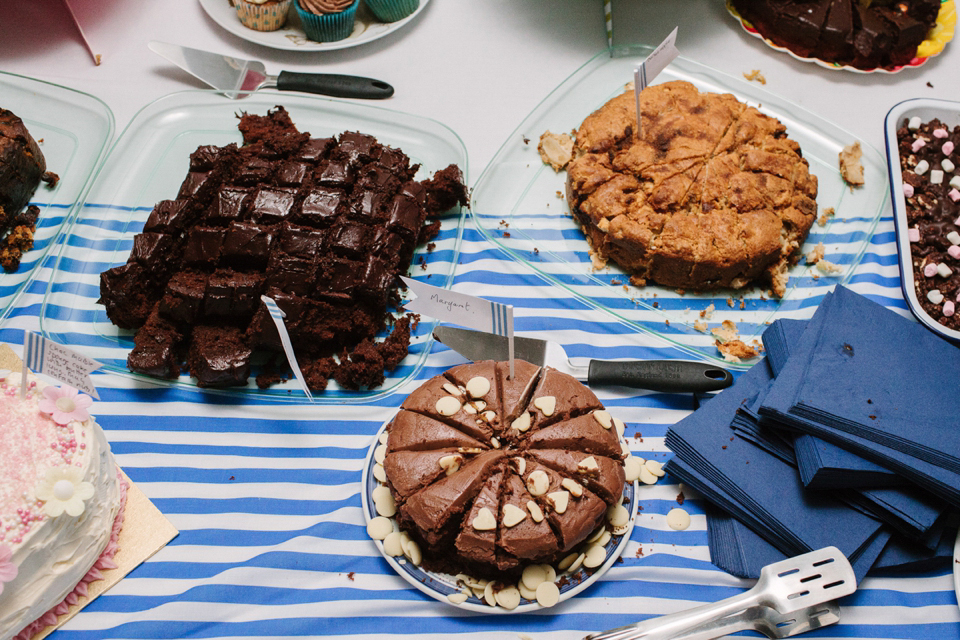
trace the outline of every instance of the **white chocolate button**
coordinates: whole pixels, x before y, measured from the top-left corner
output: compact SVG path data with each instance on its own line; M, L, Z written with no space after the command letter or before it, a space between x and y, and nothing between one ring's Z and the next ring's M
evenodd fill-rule
M649 472L655 476L659 477L663 477L665 473L662 469L662 463L656 460L650 460L644 461L644 465Z
M461 408L461 404L458 398L451 396L445 396L437 400L436 406L436 410L440 415L447 416L451 416L457 413Z
M565 571L570 568L577 559L580 554L574 552L563 558L558 564L557 568L561 571Z
M597 471L600 468L596 460L593 456L589 456L585 458L578 463L578 472L582 474L586 474Z
M381 444L376 447L374 451L374 459L378 464L383 464L385 457L387 448L386 445Z
M496 420L496 413L491 410L481 412L480 416L485 423L489 424L493 424Z
M673 508L668 513L666 517L666 521L669 527L672 529L680 531L685 530L689 527L691 520L690 516L684 509L678 508Z
M468 404L472 405L479 413L485 410L487 406L487 402L480 400L474 400Z
M549 417L553 415L556 409L556 398L553 396L543 396L535 399L533 405L542 412L544 416Z
M440 458L438 462L440 467L445 470L447 476L451 475L459 470L463 461L463 457L458 454L451 454Z
M403 555L402 535L399 531L394 531L387 536L383 541L384 552L390 556L395 557Z
M517 583L517 587L522 597L527 600L531 600L531 601L536 599L536 591L527 588L522 582Z
M526 459L519 457L515 457L510 459L511 463L518 474L522 475L525 473L526 465Z
M585 541L588 544L593 543L600 539L606 531L606 527L603 525L598 526Z
M412 540L407 540L403 547L405 557L407 557L414 566L419 566L422 560L422 554L417 543Z
M552 565L546 564L541 564L537 566L539 566L545 571L546 575L546 581L551 582L555 581L556 577L556 571Z
M606 549L599 545L594 544L587 548L583 562L583 566L590 568L596 568L603 564L606 558Z
M376 463L373 468L373 473L374 477L378 482L382 483L386 483L387 481L385 470L382 464Z
M389 518L379 516L371 519L367 526L367 532L369 537L374 540L383 540L394 531L393 524Z
M495 437L491 437L491 446L495 449L499 449L501 446L500 441Z
M537 523L541 522L544 518L544 514L537 503L531 500L532 501L527 501L526 507L530 513L532 519Z
M517 418L512 422L511 427L521 432L525 432L530 429L531 423L531 417L528 412L524 412Z
M639 478L643 465L642 459L631 455L624 460L624 466L625 478L627 482L634 482Z
M569 478L564 478L561 483L561 486L568 490L571 495L578 498L582 496L583 492L583 488L580 484L573 480Z
M447 598L449 602L459 605L464 603L469 598L469 594L462 591L460 592L448 594Z
M573 573L577 571L583 564L585 557L585 553L579 553L571 564L570 564L566 570L569 573Z
M543 582L536 588L536 599L539 604L544 607L550 607L554 606L559 602L560 592L559 587L553 582Z
M624 527L614 527L613 533L610 530L604 530L603 534L597 539L594 543L600 546L604 546L605 547L612 537L612 534ZM620 533L616 535L621 535Z
M394 516L396 513L396 507L394 498L388 491L385 496L378 499L375 496L374 501L375 509L378 515L389 518Z
M602 427L606 429L610 429L613 425L612 416L605 410L595 410L591 413L596 420Z
M527 476L526 481L526 486L531 495L535 496L540 496L544 494L548 491L550 482L546 472L540 469L536 469Z
M619 418L613 417L613 422L617 432L619 436L623 437L625 430L625 423L621 420Z
M476 376L469 380L466 385L466 390L469 396L473 398L480 398L486 395L490 391L491 385L489 380L484 377Z
M486 603L490 606L497 606L496 598L493 589L493 583L491 582L485 586L483 597Z
M457 386L451 383L447 382L448 383L444 383L442 387L445 391L453 396L460 396L461 392Z
M546 498L552 505L556 513L561 514L565 513L569 504L570 492L565 490L561 491L557 491L547 494Z
M657 477L651 473L649 469L645 465L641 468L638 479L645 484L650 485L656 484L657 480Z
M622 526L628 523L630 518L630 512L622 505L611 505L606 512L608 522L613 526Z
M496 520L492 511L488 507L483 507L478 511L477 515L471 523L474 529L480 531L496 530Z
M388 431L384 430L380 434L378 439L381 444L387 444L389 435Z
M495 599L498 604L505 609L509 610L513 610L520 604L521 596L520 592L516 587L510 586L496 592Z
M627 533L630 529L629 524L621 526L615 527L612 530L612 534L621 536ZM608 536L607 541L610 540ZM604 541L604 546L606 543Z
M621 451L624 457L626 457L632 455L630 450L628 446L625 442L621 442L620 444L621 448Z
M539 585L545 581L547 576L541 565L528 565L523 571L521 579L521 583L529 589L535 591Z
M512 527L520 523L527 517L527 513L523 510L511 504L506 504L503 508L503 525L508 528Z
M463 405L463 409L467 414L472 415L476 415L479 411L475 404L469 402Z

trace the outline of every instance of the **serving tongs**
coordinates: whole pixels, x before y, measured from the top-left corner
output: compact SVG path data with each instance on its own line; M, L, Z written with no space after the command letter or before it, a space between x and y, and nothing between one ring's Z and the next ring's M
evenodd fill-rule
M756 586L742 594L714 603L588 636L585 640L706 640L748 629L756 630L771 638L784 638L839 622L839 607L832 601L856 591L856 579L851 566L843 554L834 546L821 549L763 567Z

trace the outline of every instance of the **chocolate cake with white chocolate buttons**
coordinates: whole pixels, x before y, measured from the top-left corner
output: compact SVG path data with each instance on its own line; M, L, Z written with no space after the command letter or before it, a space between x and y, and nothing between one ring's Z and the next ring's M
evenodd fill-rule
M603 521L609 507L619 505L624 487L623 450L617 433L624 425L610 415L592 392L575 379L553 369L515 360L514 378L509 377L509 362L485 361L458 366L424 383L408 397L389 427L383 466L399 526L422 550L424 568L483 577L519 576L531 564L557 562L590 536Z

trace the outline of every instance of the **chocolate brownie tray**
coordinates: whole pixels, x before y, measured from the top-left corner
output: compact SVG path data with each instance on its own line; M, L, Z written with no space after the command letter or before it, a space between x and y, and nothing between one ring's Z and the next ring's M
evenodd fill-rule
M10 273L0 268L0 318L6 317L14 302L27 285L58 237L76 213L83 196L90 185L95 171L105 156L114 131L114 117L108 106L94 96L58 85L18 75L0 72L0 109L7 109L20 118L44 155L47 170L60 177L54 186L47 186L43 181L30 198L29 204L37 206L39 210L33 241L33 248L23 253L19 266Z
M655 84L675 80L689 81L701 91L730 94L785 124L787 136L796 141L819 184L817 200L818 215L801 250L803 254L822 254L824 265L803 257L790 269L785 293L779 299L760 286L695 293L656 285L631 286L629 274L610 262L601 268L594 264L585 238L566 201L567 171L556 171L542 161L537 149L539 137L547 131L557 134L575 131L587 116L619 94L633 78L633 70L653 49L639 46L625 56L612 58L607 50L600 52L547 96L507 139L476 183L471 199L470 209L481 233L513 257L588 305L604 311L633 330L659 336L690 355L735 368L750 366L757 358L727 363L717 348L715 329L725 341L731 328L743 343L755 346L766 324L779 317L804 318L811 316L823 295L837 284L848 282L865 253L888 198L888 177L882 154L863 144L864 186L852 190L839 175L838 153L856 140L854 135L746 80L727 75L681 56L654 80Z
M242 143L239 115L246 114L262 117L282 106L298 130L317 140L339 137L347 131L371 135L382 145L403 151L416 172L412 180L425 180L450 165L458 165L466 182L467 153L457 134L438 122L377 107L308 96L257 92L241 101L228 101L214 91L187 91L168 95L142 108L121 135L108 156L68 234L41 308L41 328L45 336L97 359L109 371L162 385L193 389L204 384L184 372L174 378L157 378L129 372L128 357L135 346L133 330L115 326L102 303L101 274L132 261L132 249L139 263L145 240L158 234L142 233L157 204L171 202L192 178L201 148L209 150ZM340 387L331 379L324 391L312 393L315 403L369 402L392 392L419 371L431 346L432 319L425 318L412 326L408 353L380 386L350 390ZM463 228L463 215L456 208L438 217L439 228L433 240L416 248L408 272L413 277L443 288L452 281ZM282 380L261 390L254 381L261 372L275 380L282 377L286 359L268 350L254 352L247 384L209 392L307 401L296 380ZM390 322L375 340L383 340L392 329ZM397 317L403 312L388 304L388 312ZM121 326L131 324L119 317Z

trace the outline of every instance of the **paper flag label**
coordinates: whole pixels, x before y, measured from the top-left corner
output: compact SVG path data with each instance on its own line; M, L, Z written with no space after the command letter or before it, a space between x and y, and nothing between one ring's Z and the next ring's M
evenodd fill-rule
M283 320L285 315L273 299L263 294L261 298L267 308L271 318L276 326L288 363L292 370L294 375L309 401L313 403L313 398L300 369L296 358L295 353Z
M403 281L417 297L405 305L405 310L415 313L419 313L442 321L503 336L512 337L513 331L513 307L481 298L436 287L405 277L400 276Z
M634 83L637 118L637 129L638 137L642 127L639 96L641 91L678 56L679 52L675 45L678 28L677 26L667 37L634 71Z
M96 388L88 374L102 366L99 362L32 332L25 332L24 365L35 373L47 375L66 385L71 386L99 400Z

